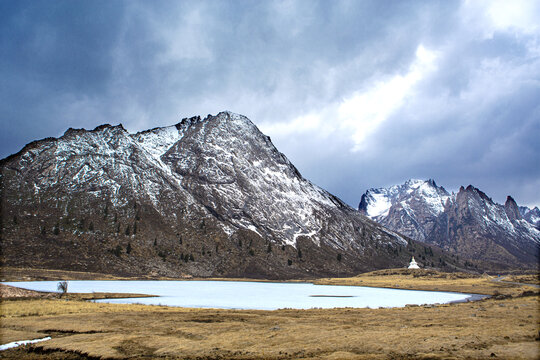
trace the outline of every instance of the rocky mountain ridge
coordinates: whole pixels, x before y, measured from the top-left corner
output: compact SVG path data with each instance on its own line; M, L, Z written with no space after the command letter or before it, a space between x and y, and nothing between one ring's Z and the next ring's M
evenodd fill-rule
M0 161L0 185L2 248L1 260L3 265L82 270L131 275L204 276L238 276L280 278L349 274L386 267L401 267L407 264L413 251L426 247L406 239L361 215L334 196L306 180L290 162L250 120L243 116L223 111L215 116L185 118L176 125L129 134L122 126L102 125L93 130L68 129L62 137L46 139L29 144L18 153ZM441 263L444 256L429 251Z
M431 180L409 180L403 184L385 188L371 189L361 196L359 211L388 228L422 242L439 246L445 250L464 258L477 260L489 263L488 267L504 268L517 267L537 267L540 244L540 232L537 227L536 210L518 206L512 197L508 196L504 205L498 204L480 190L471 185L467 187L461 187L457 193L450 193Z
M531 208L524 206L520 206L519 209L520 214L522 218L540 230L540 209L537 207Z

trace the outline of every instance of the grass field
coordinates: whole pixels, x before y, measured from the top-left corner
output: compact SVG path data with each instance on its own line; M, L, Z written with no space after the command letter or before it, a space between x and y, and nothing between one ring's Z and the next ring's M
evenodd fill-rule
M490 358L535 359L540 358L539 343L539 289L494 281L487 277L475 277L438 273L422 276L406 271L388 271L364 274L358 277L343 279L320 279L319 283L393 287L415 289L471 292L496 295L492 298L476 302L434 306L414 306L390 309L330 309L259 311L173 308L169 307L91 303L75 299L6 300L1 302L1 344L16 340L39 338L50 335L52 340L0 353L0 357L18 359L144 358L219 359L376 359L396 358L452 359L459 358L484 359Z
M538 284L538 275L511 275L500 278L488 275L479 275L460 273L446 273L428 270L389 269L362 274L355 277L326 279L320 279L313 281L315 284L336 285L363 286L406 289L442 291L452 291L476 294L499 295L504 294L508 295L517 294L521 291L523 287L515 284L509 284L505 281L517 282L526 285L527 283Z

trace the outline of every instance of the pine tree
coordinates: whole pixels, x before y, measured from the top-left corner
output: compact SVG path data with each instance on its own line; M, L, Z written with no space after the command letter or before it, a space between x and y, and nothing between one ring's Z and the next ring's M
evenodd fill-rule
M122 250L122 246L121 245L117 245L115 249L113 251L114 255L116 255L118 257L122 256L121 255Z

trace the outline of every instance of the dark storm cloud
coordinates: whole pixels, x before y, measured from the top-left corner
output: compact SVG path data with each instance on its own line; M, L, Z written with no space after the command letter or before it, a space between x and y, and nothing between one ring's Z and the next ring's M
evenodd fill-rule
M41 84L49 84L48 89L54 91L70 91L88 93L99 93L103 91L111 74L110 64L111 60L111 51L115 41L115 36L118 31L118 9L114 7L114 2L78 2L74 1L52 2L19 1L15 2L3 2L1 19L2 51L1 63L3 73L14 75L15 79L20 78L29 82L37 82Z
M185 1L66 1L44 2L3 1L0 5L0 113L2 125L0 157L16 152L28 141L48 136L59 136L68 126L91 128L103 123L122 123L131 131L175 123L180 117L230 110L249 116L301 170L303 175L355 206L366 188L400 183L409 178L434 178L440 184L452 188L473 183L501 202L510 193L521 204L540 204L539 111L538 107L540 71L537 8L534 2L520 1L516 10L503 1L477 2L285 1Z
M93 126L92 121L79 123L76 118L68 119L62 115L63 105L77 101L82 97L98 97L106 91L111 75L110 61L116 35L120 10L115 7L113 2L102 1L88 2L64 1L53 2L19 1L3 1L0 6L0 75L2 82L0 89L0 113L3 131L0 140L2 157L17 151L27 142L47 136L55 136L70 126Z

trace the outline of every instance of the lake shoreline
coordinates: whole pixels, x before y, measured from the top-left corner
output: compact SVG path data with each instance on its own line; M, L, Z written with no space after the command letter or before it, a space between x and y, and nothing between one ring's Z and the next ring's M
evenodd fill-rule
M137 298L156 297L156 295L148 294L131 293L97 292L69 292L65 294L55 291L41 291L31 290L2 283L0 283L0 301L5 301L9 300L14 301L19 301L35 299L52 299L75 300L89 301L102 299Z
M70 292L79 294L70 296L77 296L82 300L93 300L97 302L120 303L136 303L148 305L159 305L195 308L213 308L255 310L275 310L285 308L301 309L320 308L355 308L402 307L408 305L441 304L471 299L472 294L443 291L431 291L381 288L361 286L344 286L324 285L302 282L242 282L211 280L196 281L126 280L70 280L69 285ZM3 283L7 285L16 286L35 291L55 292L57 281L35 281L33 282L19 282ZM134 295L144 292L152 296ZM117 296L107 296L107 293L115 293ZM122 294L133 294L129 296L122 296ZM82 294L90 294L86 298Z
M410 290L444 292L454 292L466 294L470 294L473 302L486 295L492 295L497 296L501 294L496 287L509 288L507 284L499 283L500 286L493 286L492 282L501 278L485 274L481 275L468 273L442 273L437 271L425 269L416 270L400 269L389 269L360 274L354 277L338 278L320 278L279 280L269 279L233 278L218 278L214 277L200 278L189 277L179 278L150 277L120 277L101 273L81 272L62 270L35 269L3 267L0 272L0 281L5 282L37 281L84 280L99 280L103 281L116 280L143 281L213 281L236 282L275 283L303 283L321 285L348 286L356 286L382 288L401 290ZM525 286L534 286L525 282L531 282L532 275L528 272L524 275L511 275L514 284L510 288L519 288ZM143 296L154 296L149 293ZM471 295L478 295L481 297L475 297Z

